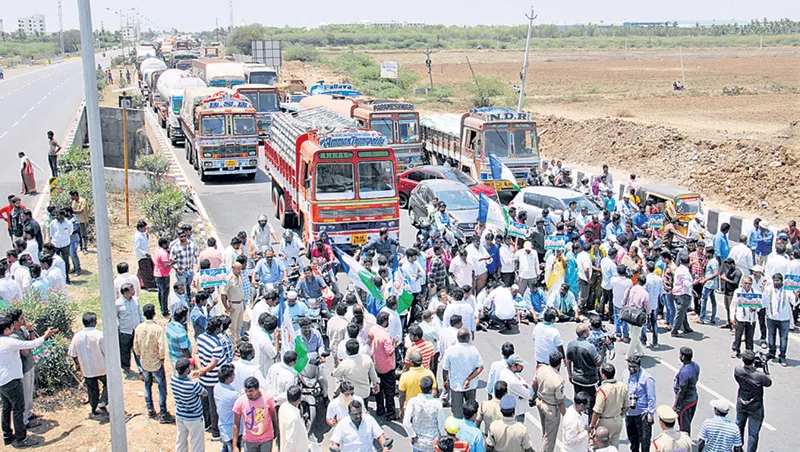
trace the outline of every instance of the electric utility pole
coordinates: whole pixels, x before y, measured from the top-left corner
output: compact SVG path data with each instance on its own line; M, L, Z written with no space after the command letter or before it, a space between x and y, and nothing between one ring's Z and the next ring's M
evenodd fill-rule
M523 65L521 76L521 81L518 106L518 111L523 111L523 107L524 101L526 80L529 57L529 53L533 22L537 16L535 13L532 5L530 15L526 14L526 16L529 20L529 27L527 35L526 46Z
M425 64L426 64L429 76L430 84L430 90L433 91L434 87L433 88L432 69L432 63L430 57L431 53L432 53L430 49L426 47L425 56L426 54L426 59Z
M62 55L65 53L65 47L64 36L63 23L62 4L61 0L58 0L58 9L59 29L60 47L60 51Z

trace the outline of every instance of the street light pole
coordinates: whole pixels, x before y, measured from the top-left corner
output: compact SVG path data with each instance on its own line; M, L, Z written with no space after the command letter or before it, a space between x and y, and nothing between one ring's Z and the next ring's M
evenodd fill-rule
M533 20L538 16L534 14L534 9L532 5L530 15L526 14L526 16L529 20L529 26L527 36L525 52L523 66L521 76L521 80L518 107L517 111L522 112L524 104L525 88L529 56L530 43L531 37Z
M92 25L90 0L78 0L81 38L81 46L87 118L91 149L90 153L96 227L96 233L103 330L105 345L105 362L109 401L112 449L113 452L127 452L126 423L121 372L117 317L113 281L108 214L104 175L104 164L95 63L93 30Z

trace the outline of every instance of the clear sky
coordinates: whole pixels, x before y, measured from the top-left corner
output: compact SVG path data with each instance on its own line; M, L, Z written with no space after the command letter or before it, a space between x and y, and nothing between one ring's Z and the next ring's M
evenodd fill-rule
M635 21L729 20L746 21L755 18L777 19L786 17L796 20L800 19L800 0L671 0L667 1L639 0L580 0L533 2L529 0L503 0L498 4L484 0L407 0L394 3L394 8L387 2L344 0L265 1L261 0L233 0L235 24L259 22L268 26L316 26L322 22L333 23L368 21L399 21L454 25L497 24L517 24L525 22L524 14L532 3L537 7L537 23L571 24L592 22L621 23L626 20ZM220 25L226 27L230 24L228 0L92 0L94 28L119 29L119 17L105 8L116 10L135 8L135 12L170 28L175 27L183 31L213 30L217 18ZM57 0L0 0L0 15L6 32L16 30L17 18L34 13L45 13L47 32L58 31ZM77 0L63 0L64 27L78 28Z

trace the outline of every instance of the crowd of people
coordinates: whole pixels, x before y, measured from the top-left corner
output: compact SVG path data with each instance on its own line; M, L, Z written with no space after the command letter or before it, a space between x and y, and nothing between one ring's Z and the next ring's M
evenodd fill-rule
M347 452L389 448L382 424L401 423L413 451L533 451L525 418L535 412L542 428L541 450L552 452L560 436L563 450L616 452L624 429L632 451L690 451L701 368L681 336L692 335L695 324L717 323L716 293L722 293L725 312L721 327L732 330L731 357L742 360L734 372L739 389L735 408L723 400L710 401L716 416L701 423L696 438L700 451L756 450L764 415L763 388L772 384L763 362L773 359L785 367L789 333L798 317L798 292L784 288L784 276L800 274L800 233L793 224L775 234L758 219L752 233L731 247L727 223L712 237L697 223L682 231L676 219L667 217L663 227L651 227L650 218L664 207L637 201L634 192L592 217L571 207L558 217L545 210L525 237L513 236L479 223L466 244L451 243L445 234L417 235L414 243L404 247L385 230L346 260L324 232L306 246L291 230L278 236L263 214L249 233L241 230L223 249L213 237L200 247L187 224L171 235L152 240L145 221L138 222L133 239L138 274L125 262L118 263L115 283L121 366L126 375L142 378L147 416L164 424L176 424L176 451L204 451L206 432L226 451L308 450L312 438L323 439L306 408L318 387L317 414L324 417L331 445ZM71 207L55 211L46 244L36 223L15 196L2 212L16 244L0 267L5 273L2 296L15 287L10 300L38 287L63 288L82 242L79 195ZM105 351L95 312L85 312L69 351L84 377L92 417L106 417ZM683 363L674 380L674 400L656 402L656 379L641 364L649 346L654 349L667 331ZM5 441L22 445L29 408L12 391L17 378L25 382L23 370L11 369L1 381ZM494 328L513 335L524 324L533 323L534 362L528 363L519 352L529 339L503 343L498 354L486 360L474 343ZM340 287L337 270L351 260L363 268L361 279ZM0 344L0 355L38 346L23 336ZM4 337L26 329L24 318L0 317ZM431 223L440 224L447 215L446 205L431 205ZM622 369L612 364L618 343L628 344ZM140 304L141 290L157 291L158 304ZM575 337L564 339L556 323L574 323ZM224 282L209 284L202 276L223 268ZM761 294L760 301L741 304L742 294ZM64 273L61 285L49 283L51 271ZM37 264L47 268L46 284L38 282ZM508 216L524 224L526 219L511 208ZM169 392L176 403L174 415L167 410ZM488 369L487 385L479 390L479 381ZM158 407L154 404L153 383L158 387ZM528 381L521 374L526 368L534 377ZM652 437L656 421L663 433Z

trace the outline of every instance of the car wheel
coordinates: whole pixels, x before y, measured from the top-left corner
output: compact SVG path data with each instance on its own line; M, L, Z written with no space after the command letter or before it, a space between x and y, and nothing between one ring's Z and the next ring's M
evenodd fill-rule
M405 193L400 193L399 196L399 208L401 209L405 209L409 207L408 202L408 197Z

